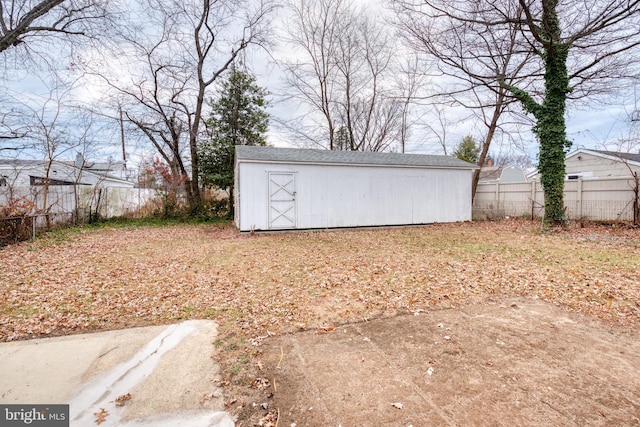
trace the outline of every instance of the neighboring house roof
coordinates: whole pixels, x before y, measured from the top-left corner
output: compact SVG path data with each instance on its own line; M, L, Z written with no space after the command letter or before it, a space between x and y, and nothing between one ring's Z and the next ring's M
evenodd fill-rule
M86 170L98 171L103 172L108 172L119 171L126 167L125 163L121 161L113 162L89 162L79 163L76 161L60 161L63 163L76 167L81 167Z
M499 179L502 171L503 167L499 166L493 166L491 167L481 167L479 174L479 181L494 181Z
M640 153L635 154L635 153L618 152L601 150L593 150L579 149L567 156L567 158L571 156L572 157L580 153L587 153L604 157L613 157L619 159L624 160L640 164Z
M53 161L51 165L52 172L60 170L61 173L49 176L52 182L76 183L82 185L94 185L98 183L108 184L114 186L133 187L133 182L99 171L94 171L83 168L82 170L76 167L73 163L62 161ZM6 173L26 174L35 178L45 179L48 161L15 159L7 160L0 159L0 169Z
M581 148L567 154L565 160L571 159L575 157L579 159L581 154L591 155L611 162L620 163L624 163L636 167L640 167L640 153L636 154L634 153L620 152L601 150L595 150ZM528 179L533 179L539 175L539 170L536 169L526 175ZM570 173L575 171L566 171Z
M243 146L236 146L236 159L244 161L276 162L281 163L337 164L379 166L430 167L436 168L477 169L476 165L460 160L452 156L371 152L326 150L252 146Z
M482 167L480 170L479 182L489 182L493 181L510 182L525 182L527 181L524 173L521 168L513 165L505 165L501 166Z

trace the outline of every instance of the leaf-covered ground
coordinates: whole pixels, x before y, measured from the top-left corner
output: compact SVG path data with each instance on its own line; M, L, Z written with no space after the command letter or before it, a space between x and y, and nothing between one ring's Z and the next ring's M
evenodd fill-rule
M191 318L210 318L218 321L224 334L251 338L309 328L330 328L338 324L389 315L478 303L513 295L538 298L621 325L638 325L640 318L640 229L594 225L578 226L542 233L538 222L509 220L499 222L448 224L404 228L247 235L240 235L232 226L192 225L91 229L67 234L63 242L50 238L0 249L0 341L5 341L104 329L174 322Z

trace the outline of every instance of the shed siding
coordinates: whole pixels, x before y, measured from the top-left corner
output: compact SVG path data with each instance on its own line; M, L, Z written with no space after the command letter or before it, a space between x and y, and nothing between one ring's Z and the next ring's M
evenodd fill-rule
M435 169L412 167L378 167L345 165L279 164L240 162L238 168L239 177L237 192L236 218L238 228L242 231L269 229L269 207L268 178L269 172L295 172L296 204L296 228L303 229L389 225L421 224L425 223L467 221L471 220L471 169Z

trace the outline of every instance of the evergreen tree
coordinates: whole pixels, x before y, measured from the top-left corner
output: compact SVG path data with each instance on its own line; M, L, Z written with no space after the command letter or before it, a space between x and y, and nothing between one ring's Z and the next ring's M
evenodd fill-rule
M200 175L203 186L218 188L229 191L229 215L233 216L234 157L236 145L266 146L265 134L268 127L269 116L265 110L267 104L265 98L268 93L265 89L257 85L255 77L249 71L239 70L235 65L231 65L227 79L221 83L221 89L218 99L209 101L212 111L206 125L212 138L199 142Z
M336 132L335 138L334 149L339 150L350 150L351 146L349 142L349 138L347 128L344 126L340 126Z
M453 153L454 156L461 160L466 161L470 163L476 164L478 161L481 148L474 140L472 136L468 135L463 138L463 139L459 145L458 145Z

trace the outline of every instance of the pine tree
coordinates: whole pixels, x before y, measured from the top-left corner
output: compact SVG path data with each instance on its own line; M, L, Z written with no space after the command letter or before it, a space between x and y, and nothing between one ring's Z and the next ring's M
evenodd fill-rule
M265 97L269 94L265 89L257 85L255 76L232 65L229 71L228 78L222 82L221 89L218 99L210 101L212 112L206 123L211 138L200 142L199 146L200 168L201 181L204 186L228 190L229 194L229 215L233 216L234 154L236 145L266 146L265 134L268 128L269 114L265 111L267 104Z
M478 162L481 147L475 142L472 136L468 135L463 138L463 139L459 145L458 145L452 155L459 159L475 164Z

